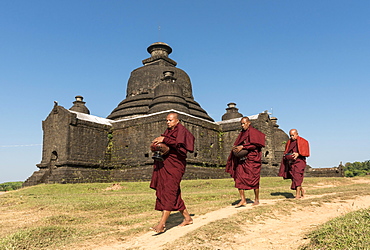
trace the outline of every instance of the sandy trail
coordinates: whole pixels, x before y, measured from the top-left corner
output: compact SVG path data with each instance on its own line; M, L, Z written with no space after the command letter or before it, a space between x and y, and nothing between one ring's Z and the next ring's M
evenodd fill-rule
M241 232L235 235L233 239L228 239L226 244L221 242L220 245L209 245L208 247L216 249L290 249L296 249L301 245L308 241L305 236L308 232L313 230L316 226L326 222L335 217L363 208L368 208L370 205L370 196L365 196L346 201L326 203L320 207L313 206L303 210L297 211L293 210L291 214L286 216L282 216L277 219L265 219L260 221L247 223ZM245 210L253 209L253 206L249 205L244 208L227 207L202 215L193 217L194 224L183 227L175 227L171 228L162 234L155 234L151 231L140 236L121 243L112 243L112 245L95 248L100 250L117 249L162 249L165 244L173 242L191 232L209 223L228 217ZM266 200L261 202L260 206L273 204L279 200ZM306 199L320 197L312 195L305 198Z
M290 216L283 216L278 219L268 219L258 223L254 223L252 228L249 224L249 226L245 226L242 234L235 235L235 249L271 249L288 250L295 249L304 244L309 242L305 235L319 225L324 223L334 218L359 209L370 207L370 196L364 196L351 200L326 203L319 207L311 206L299 211L294 211ZM236 247L241 245L246 247L241 248Z
M156 234L151 231L145 234L126 242L119 244L108 246L96 248L101 250L116 249L126 249L130 248L149 249L161 249L161 247L167 243L172 242L188 233L193 231L211 222L226 218L246 209L251 209L254 207L251 205L246 205L248 206L236 209L235 207L231 206L220 209L203 215L197 216L193 216L193 224L188 226L182 227L174 227L162 234ZM262 202L261 201L261 205L272 204L278 200L267 200Z

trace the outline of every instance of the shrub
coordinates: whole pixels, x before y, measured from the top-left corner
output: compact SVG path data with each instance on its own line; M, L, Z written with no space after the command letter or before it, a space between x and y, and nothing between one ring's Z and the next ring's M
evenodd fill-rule
M22 183L24 183L20 181L18 182L8 182L0 184L0 191L10 191L20 189L22 187Z

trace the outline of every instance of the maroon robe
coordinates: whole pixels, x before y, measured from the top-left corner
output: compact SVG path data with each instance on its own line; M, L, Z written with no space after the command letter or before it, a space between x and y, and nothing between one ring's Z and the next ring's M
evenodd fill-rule
M302 185L303 180L304 176L304 172L306 165L306 157L299 155L295 161L290 154L295 153L299 153L298 146L298 141L296 140L290 140L290 142L285 152L286 152L281 163L279 174L279 176L281 176L285 179L290 179L292 180L291 189L296 191L297 187L298 187Z
M262 155L261 148L265 146L265 134L256 129L251 126L246 130L242 130L239 134L233 146L244 145L242 150L246 150L249 152L245 157L241 158L236 157L231 151L226 166L226 172L230 173L231 177L234 178L236 188L248 190L249 189L258 189L260 180L261 163Z
M172 129L167 129L164 134L161 135L165 137L163 141L170 149L169 153L163 157L164 161L163 162L157 161L154 162L154 167L151 181L150 188L155 189L157 198L156 201L155 209L161 211L165 210L168 211L181 211L186 208L184 202L181 197L181 193L180 184L182 177L185 172L186 162L186 152L193 152L194 148L194 137L184 126L179 123Z

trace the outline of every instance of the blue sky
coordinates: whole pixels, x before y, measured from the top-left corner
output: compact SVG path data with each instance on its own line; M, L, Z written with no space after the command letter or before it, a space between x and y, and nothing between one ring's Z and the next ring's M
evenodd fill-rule
M192 81L194 97L215 121L220 121L228 102L235 102L243 115L253 115L267 110L277 117L280 128L287 132L292 128L297 128L301 136L310 141L312 154L307 163L314 167L327 167L336 166L341 162L365 161L370 159L369 106L370 76L370 1L327 0L319 1L274 0L202 1L168 1L62 0L1 0L0 5L0 115L0 182L24 180L37 170L36 164L41 161L42 145L42 122L52 109L54 100L69 109L76 95L82 95L91 114L105 118L126 96L126 85L131 71L141 66L141 61L149 57L146 48L151 44L159 41L167 43L174 49L169 57L178 62L177 66L188 73Z

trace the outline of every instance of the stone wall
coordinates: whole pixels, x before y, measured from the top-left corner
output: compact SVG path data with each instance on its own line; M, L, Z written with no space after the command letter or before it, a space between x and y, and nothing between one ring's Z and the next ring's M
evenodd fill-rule
M51 160L56 157L57 158L55 164L57 166L71 165L94 167L102 167L108 142L108 134L110 130L110 126L108 126L84 120L78 119L76 114L69 111L60 106L56 106L47 118L43 123L44 137L43 143L44 145L42 162L37 166L42 167L49 167Z
M344 177L344 166L340 164L338 167L324 168L313 168L309 166L306 167L304 176L307 177Z
M41 163L37 165L40 168L47 168L52 161L68 161L69 143L69 125L73 119L73 115L62 107L55 105L53 109L47 118L42 122L43 134L43 146L42 159Z
M149 147L153 139L163 134L167 127L165 121L168 112L164 112L148 116L135 118L127 120L115 122L112 129L112 140L111 167L136 166L144 165L148 164L150 165L154 162L151 158L152 154ZM220 165L219 151L220 150L218 126L212 122L197 119L191 116L184 115L180 115L181 122L186 128L192 132L196 139L194 153L188 153L188 163L203 165Z
M66 183L114 181L125 180L147 180L151 174L152 154L149 147L153 139L161 135L167 128L165 121L168 111L144 116L116 121L105 119L109 125L80 118L73 112L67 110L60 106L55 106L52 111L43 123L44 136L43 155L42 161L38 166L41 170L36 172L26 181L25 186L41 183ZM181 122L195 137L195 149L193 153L188 153L187 161L188 165L184 178L223 178L230 177L224 171L224 167L233 144L240 131L240 117L231 121L217 123L202 119L180 112L179 118ZM283 153L279 151L275 152L275 148L279 148L288 138L286 134L277 128L266 113L262 113L252 119L252 125L266 134L266 146L263 150L263 162L261 176L277 176L279 163ZM275 156L277 152L281 155ZM93 117L85 114L88 117Z

